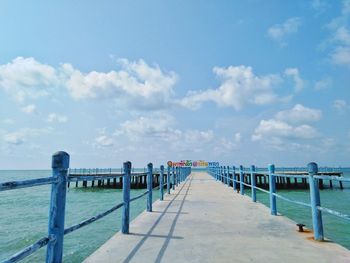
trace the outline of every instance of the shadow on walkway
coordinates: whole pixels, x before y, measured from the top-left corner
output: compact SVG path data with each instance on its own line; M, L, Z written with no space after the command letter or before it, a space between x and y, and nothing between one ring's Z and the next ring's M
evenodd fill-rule
M149 237L154 237L165 238L163 245L160 250L155 261L156 262L160 262L163 257L171 239L183 239L183 237L178 237L173 235L177 221L180 215L181 214L188 214L186 213L181 213L185 201L189 191L193 178L192 176L187 179L181 187L177 194L170 200L164 211L156 211L156 213L161 213L155 222L146 234L136 233L130 233L130 235L134 235L143 236L143 237L136 245L123 262L126 263L130 262L131 260ZM166 213L177 213L171 225L168 235L152 235L152 233L156 227L160 222ZM181 202L178 212L167 212L171 205L175 201L181 201ZM179 196L183 195L182 200L174 200ZM185 194L180 194L185 188L186 190ZM187 188L184 187L187 186Z

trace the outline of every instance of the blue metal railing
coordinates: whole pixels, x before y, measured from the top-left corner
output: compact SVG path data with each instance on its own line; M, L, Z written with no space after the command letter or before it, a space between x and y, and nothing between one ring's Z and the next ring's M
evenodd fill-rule
M341 176L319 175L317 173L340 173L343 171L339 168L331 168L327 167L318 169L317 163L309 163L306 168L300 167L294 169L292 168L280 168L276 169L274 165L269 165L267 169L263 168L256 169L256 167L252 165L249 169L240 166L237 174L235 166L222 166L208 167L208 171L211 176L229 186L231 181L234 190L237 190L237 185L239 185L239 191L241 195L244 195L244 187L246 186L251 189L251 197L253 202L256 202L256 190L269 194L271 215L277 215L277 209L276 198L295 204L311 208L313 231L314 229L314 239L320 241L324 240L322 216L322 212L325 212L343 219L350 221L350 215L321 206L319 186L319 180L335 180L341 182L350 182L350 178L346 178ZM291 199L276 193L276 177L293 178L301 178L309 182L310 199L310 203L307 203ZM268 180L269 190L264 189L256 186L256 178L257 174L261 175L268 176ZM250 176L250 184L246 183L244 179L246 176Z
M153 164L149 163L147 167L147 172L141 173L130 173L133 171L131 162L125 162L122 170L116 169L73 169L69 170L69 155L64 152L57 152L52 157L52 177L10 182L0 183L0 191L4 191L16 189L32 187L42 185L52 185L51 194L51 200L49 214L49 219L48 236L40 239L36 242L26 247L3 262L9 263L17 262L32 254L41 248L47 245L46 262L62 262L64 235L68 234L94 222L121 208L122 208L122 224L121 231L124 235L129 233L130 215L130 203L139 199L147 195L147 211L152 212L152 205L153 199L152 194L155 189L159 188L160 200L163 200L165 185L167 188L167 193L170 194L170 180L172 183L172 189L175 190L175 186L184 181L191 172L191 168L185 167L168 168L165 175L163 165L158 169L153 169ZM114 206L108 210L67 228L64 227L67 183L73 181L89 181L115 178L123 176L123 201ZM147 175L147 191L137 196L130 198L130 192L131 184L130 180L131 176L142 176ZM159 186L153 188L153 176L158 170L160 174L160 182ZM164 176L168 177L164 185Z

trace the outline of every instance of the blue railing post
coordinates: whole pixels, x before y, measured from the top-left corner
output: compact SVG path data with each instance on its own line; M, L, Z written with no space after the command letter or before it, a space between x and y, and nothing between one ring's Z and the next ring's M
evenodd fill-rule
M159 191L160 189L159 193L159 197L161 201L163 201L164 191L164 167L162 164L160 167L159 188L160 186Z
M170 194L170 168L168 165L167 170L167 194Z
M51 193L51 198L49 216L48 235L53 237L56 239L54 241L50 241L47 246L46 261L47 263L51 263L62 262L63 248L64 232L65 210L66 199L67 179L67 173L69 166L69 154L63 151L55 153L52 157L52 177L59 178L58 183L52 184Z
M232 169L232 174L233 186L233 190L236 191L237 189L236 181L235 170L235 166L233 166Z
M223 182L223 168L224 167L220 166L220 181Z
M230 168L231 167L227 166L227 185L229 188L230 184Z
M172 189L175 190L175 168L176 167L172 166Z
M255 172L256 170L254 165L252 165L251 168L251 187L252 201L255 202L256 202L256 176Z
M309 177L310 194L311 206L312 214L312 218L314 234L314 239L318 241L323 241L324 239L323 228L322 218L322 214L318 207L321 206L319 189L318 180L312 177L318 173L318 167L316 163L312 162L307 165Z
M125 234L129 234L130 211L130 189L131 169L131 162L125 162L123 165L124 174L123 177L123 190L122 188L123 194L123 204L124 202L122 213L122 233Z
M244 183L243 185L244 180L243 167L241 164L239 168L240 178L240 191L241 195L244 195Z
M276 196L274 195L276 191L276 179L274 175L273 175L275 172L275 166L272 164L271 163L268 167L269 175L269 183L270 201L270 205L271 215L277 215L277 209L276 200Z
M153 164L151 163L150 162L147 166L148 170L147 175L147 187L148 191L147 206L147 210L148 212L152 212L152 197L153 179Z
M175 170L175 178L176 188L178 185L178 171L179 167L176 167Z

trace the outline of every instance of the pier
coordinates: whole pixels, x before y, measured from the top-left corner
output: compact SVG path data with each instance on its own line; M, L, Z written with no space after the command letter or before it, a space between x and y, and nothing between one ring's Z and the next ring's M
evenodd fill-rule
M85 263L110 262L294 262L350 262L350 251L334 243L328 242L315 242L311 231L298 232L298 228L294 222L282 216L271 216L269 209L260 203L252 202L249 197L238 194L206 173L198 172L192 174L173 192L169 195L165 195L164 201L158 201L153 204L153 212L144 212L131 222L129 235L123 235L120 231L83 262Z
M69 167L70 157L67 152L57 152L52 157L52 177L0 183L0 192L43 185L51 185L51 196L47 235L3 261L7 263L17 262L34 253L41 248L46 246L46 263L62 262L64 237L116 211L121 211L121 230L98 250L85 260L85 262L250 262L301 262L350 262L350 251L343 247L328 240L323 231L322 213L327 213L350 222L350 215L321 205L321 181L350 182L350 178L337 175L338 171L327 171L318 168L316 163L311 162L301 171L283 169L270 165L265 169L258 169L253 165L249 168L229 166L220 166L215 162L206 168L206 172L193 172L191 166L160 165L159 169L154 168L152 163L147 164L146 172L132 173L132 162L125 162L121 173L115 173L110 169L99 169L95 173L83 174L74 173ZM122 200L106 211L67 227L65 221L67 187L73 182L82 182L85 188L88 182L113 185L118 178L122 188ZM312 230L308 229L303 230L303 226L278 214L277 198L310 209L312 221ZM300 180L309 187L310 203L290 199L277 191L277 183L289 180ZM130 223L130 212L134 201L145 197L145 211ZM137 196L131 196L131 181L138 178L145 178L147 190ZM269 208L257 202L256 191L268 194L270 202ZM268 185L264 188L260 187L258 177L263 175ZM158 202L154 196L154 190L158 190Z
M98 168L93 169L72 169L69 171L68 182L68 187L90 187L107 188L122 189L123 173L122 169L96 169ZM301 169L284 168L277 171L281 174L296 176L292 178L286 177L280 177L276 178L276 189L309 189L309 184L305 177L309 174L305 171L300 171ZM319 179L319 189L338 187L333 184L333 177L342 177L342 172L333 170L329 171L325 170L318 173L318 175L326 177L323 179ZM138 172L132 171L130 180L131 184L131 189L147 189L147 173L145 167L143 172ZM269 189L269 177L266 173L266 170L260 169L261 171L256 173L256 186L265 189ZM239 171L233 171L233 167L227 166L220 166L220 173L228 173L228 177L230 178L239 176ZM153 174L153 187L160 186L160 171L156 169ZM243 179L245 183L250 184L251 180L250 171L243 169ZM342 181L337 180L339 188L343 189ZM163 174L163 180L166 180L166 174ZM228 181L229 185L233 186L232 181ZM224 177L220 177L223 182Z

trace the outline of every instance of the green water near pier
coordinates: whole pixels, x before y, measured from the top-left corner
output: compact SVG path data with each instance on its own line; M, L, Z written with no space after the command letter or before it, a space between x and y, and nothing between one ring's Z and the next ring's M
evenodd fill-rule
M41 238L47 235L48 212L49 208L51 185L0 192L0 262ZM121 219L121 208L102 219L65 236L64 249L64 262L80 262L104 243L120 229ZM67 192L66 221L67 227L82 221L106 210L121 202L122 198L122 190L114 189L82 188L71 187ZM326 237L350 249L350 222L325 213L323 213L324 228ZM345 190L339 190L336 182L335 189L321 190L321 202L324 206L350 215L350 184L344 184ZM299 223L303 223L311 229L311 212L309 208L292 204L277 199L278 212L290 218ZM25 171L0 171L0 182L52 176L50 171ZM290 191L282 190L277 193L292 199L309 202L309 192L305 190L296 190ZM146 208L146 197L131 203L131 214L133 219ZM45 262L46 246L24 260L23 262ZM258 201L269 206L269 195L258 191L257 196ZM136 196L146 190L131 190L131 196ZM154 191L154 199L158 199L158 191ZM350 177L349 172L344 175ZM250 194L248 189L245 194Z

